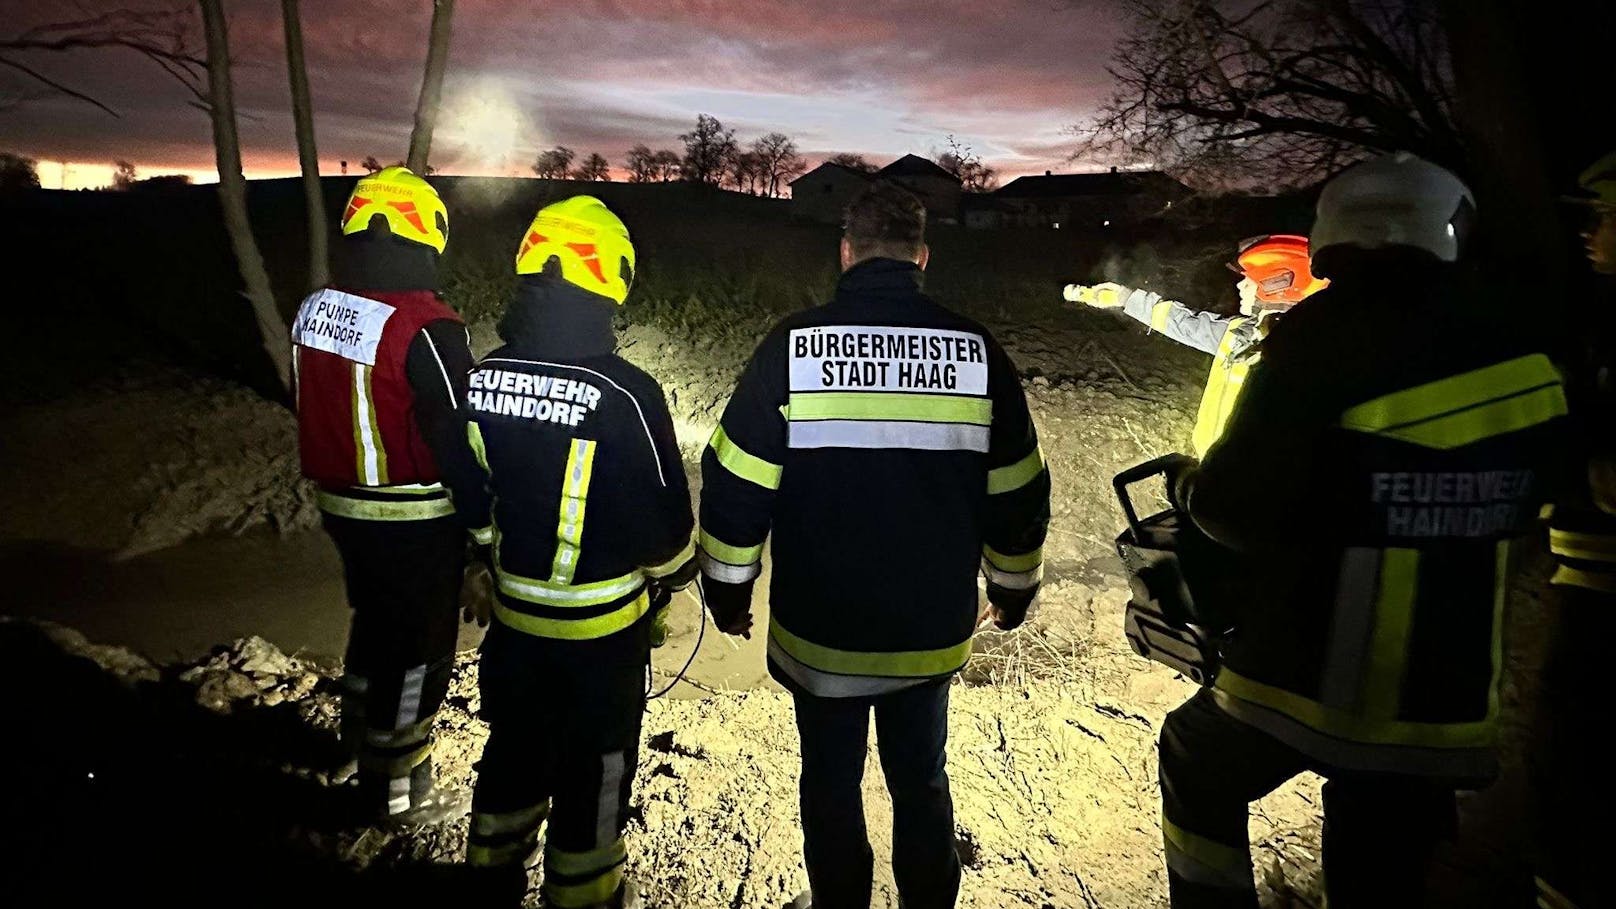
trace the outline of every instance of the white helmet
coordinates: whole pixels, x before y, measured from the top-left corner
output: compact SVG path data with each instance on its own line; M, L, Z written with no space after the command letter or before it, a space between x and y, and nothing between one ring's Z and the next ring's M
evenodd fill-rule
M1327 183L1318 202L1316 219L1310 239L1313 258L1332 246L1352 246L1368 250L1398 245L1422 249L1447 262L1456 261L1475 220L1475 200L1469 188L1451 171L1411 154L1400 152L1356 165Z

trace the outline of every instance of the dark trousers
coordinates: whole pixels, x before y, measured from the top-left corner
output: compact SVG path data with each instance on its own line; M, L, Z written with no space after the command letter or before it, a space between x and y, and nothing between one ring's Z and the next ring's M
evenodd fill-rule
M873 856L868 840L861 794L870 712L874 711L880 759L893 804L893 871L904 909L946 909L955 905L962 870L955 848L952 800L945 768L949 680L944 679L881 696L858 698L823 698L803 693L795 694L796 718L801 740L802 766L800 789L805 858L814 909L869 909L873 879Z
M463 578L466 547L465 531L454 517L417 521L369 521L323 515L323 524L341 556L352 619L342 682L342 742L349 756L358 759L360 790L367 805L383 813L399 813L417 804L432 789L431 727L448 688L457 636L458 597Z
M562 641L535 637L494 622L483 645L480 664L481 715L489 723L489 735L478 769L467 863L482 870L484 892L501 901L517 899L526 888L525 862L534 849L546 819L544 896L551 907L613 906L620 898L626 850L622 837L637 763L649 644L649 619L606 638L590 641Z
M1556 588L1557 625L1541 676L1541 696L1528 758L1533 782L1539 905L1545 909L1586 909L1616 905L1616 887L1607 875L1608 837L1591 832L1600 829L1616 802L1602 781L1608 771L1604 693L1608 689L1610 647L1616 642L1616 595L1572 587Z
M1436 844L1453 835L1457 821L1453 785L1414 776L1354 773L1321 765L1282 742L1229 716L1215 704L1209 692L1203 691L1167 716L1160 739L1160 780L1162 792L1164 841L1173 909L1257 909L1247 829L1248 805L1303 771L1311 770L1325 777L1323 855L1326 888L1331 909L1418 907L1424 904L1425 878Z

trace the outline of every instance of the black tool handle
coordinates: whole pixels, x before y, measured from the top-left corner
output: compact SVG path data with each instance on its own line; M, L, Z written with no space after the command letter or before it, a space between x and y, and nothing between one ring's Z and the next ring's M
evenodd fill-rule
M1176 453L1161 456L1126 469L1114 477L1113 486L1128 522L1130 530L1137 540L1140 531L1138 515L1128 491L1130 486L1157 476L1166 476L1170 466L1183 457Z

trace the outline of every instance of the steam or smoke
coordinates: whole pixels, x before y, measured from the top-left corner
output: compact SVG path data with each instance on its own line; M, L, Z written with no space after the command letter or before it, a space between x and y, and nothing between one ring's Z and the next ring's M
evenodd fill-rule
M501 81L492 77L481 79L462 87L444 101L437 138L456 171L466 174L493 175L509 175L524 166L523 138L532 133L531 124Z

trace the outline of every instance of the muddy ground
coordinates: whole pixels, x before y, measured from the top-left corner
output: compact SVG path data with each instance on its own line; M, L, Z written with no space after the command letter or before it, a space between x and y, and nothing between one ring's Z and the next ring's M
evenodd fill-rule
M440 885L451 896L466 822L394 835L346 822L343 791L322 784L334 743L334 675L343 629L340 578L295 461L295 426L288 411L236 386L151 362L0 413L0 563L27 581L7 612L55 619L158 657L98 645L66 628L11 621L0 626L5 690L41 693L12 711L22 749L9 749L10 778L32 782L22 815L46 834L25 852L39 885L77 865L55 847L67 839L122 843L100 878L74 880L74 888L162 889L169 876L226 874L263 883L232 902L269 902L314 886L329 894L389 886L418 899ZM1155 907L1165 905L1153 747L1161 718L1193 688L1127 652L1120 633L1124 591L1110 547L1120 522L1109 481L1119 469L1185 445L1207 360L1098 314L1057 311L1040 319L991 322L1020 368L1056 485L1046 585L1035 621L1014 635L987 634L955 691L949 752L965 875L962 907ZM777 907L803 887L789 699L765 678L759 641L735 646L710 632L688 682L650 707L630 833L630 871L657 907ZM733 320L624 326L623 353L663 380L691 468L764 322ZM1268 905L1318 906L1318 781L1304 777L1253 809L1253 849ZM465 654L439 725L442 783L469 787L485 729L477 718L476 665ZM1487 905L1480 869L1513 870L1514 834L1489 830L1481 845L1444 857L1455 905ZM699 634L699 610L688 598L676 609L674 641L658 657L659 679L683 661ZM879 767L871 760L865 791L878 858L890 850ZM491 327L474 325L475 347L492 346ZM896 905L886 880L876 905Z

